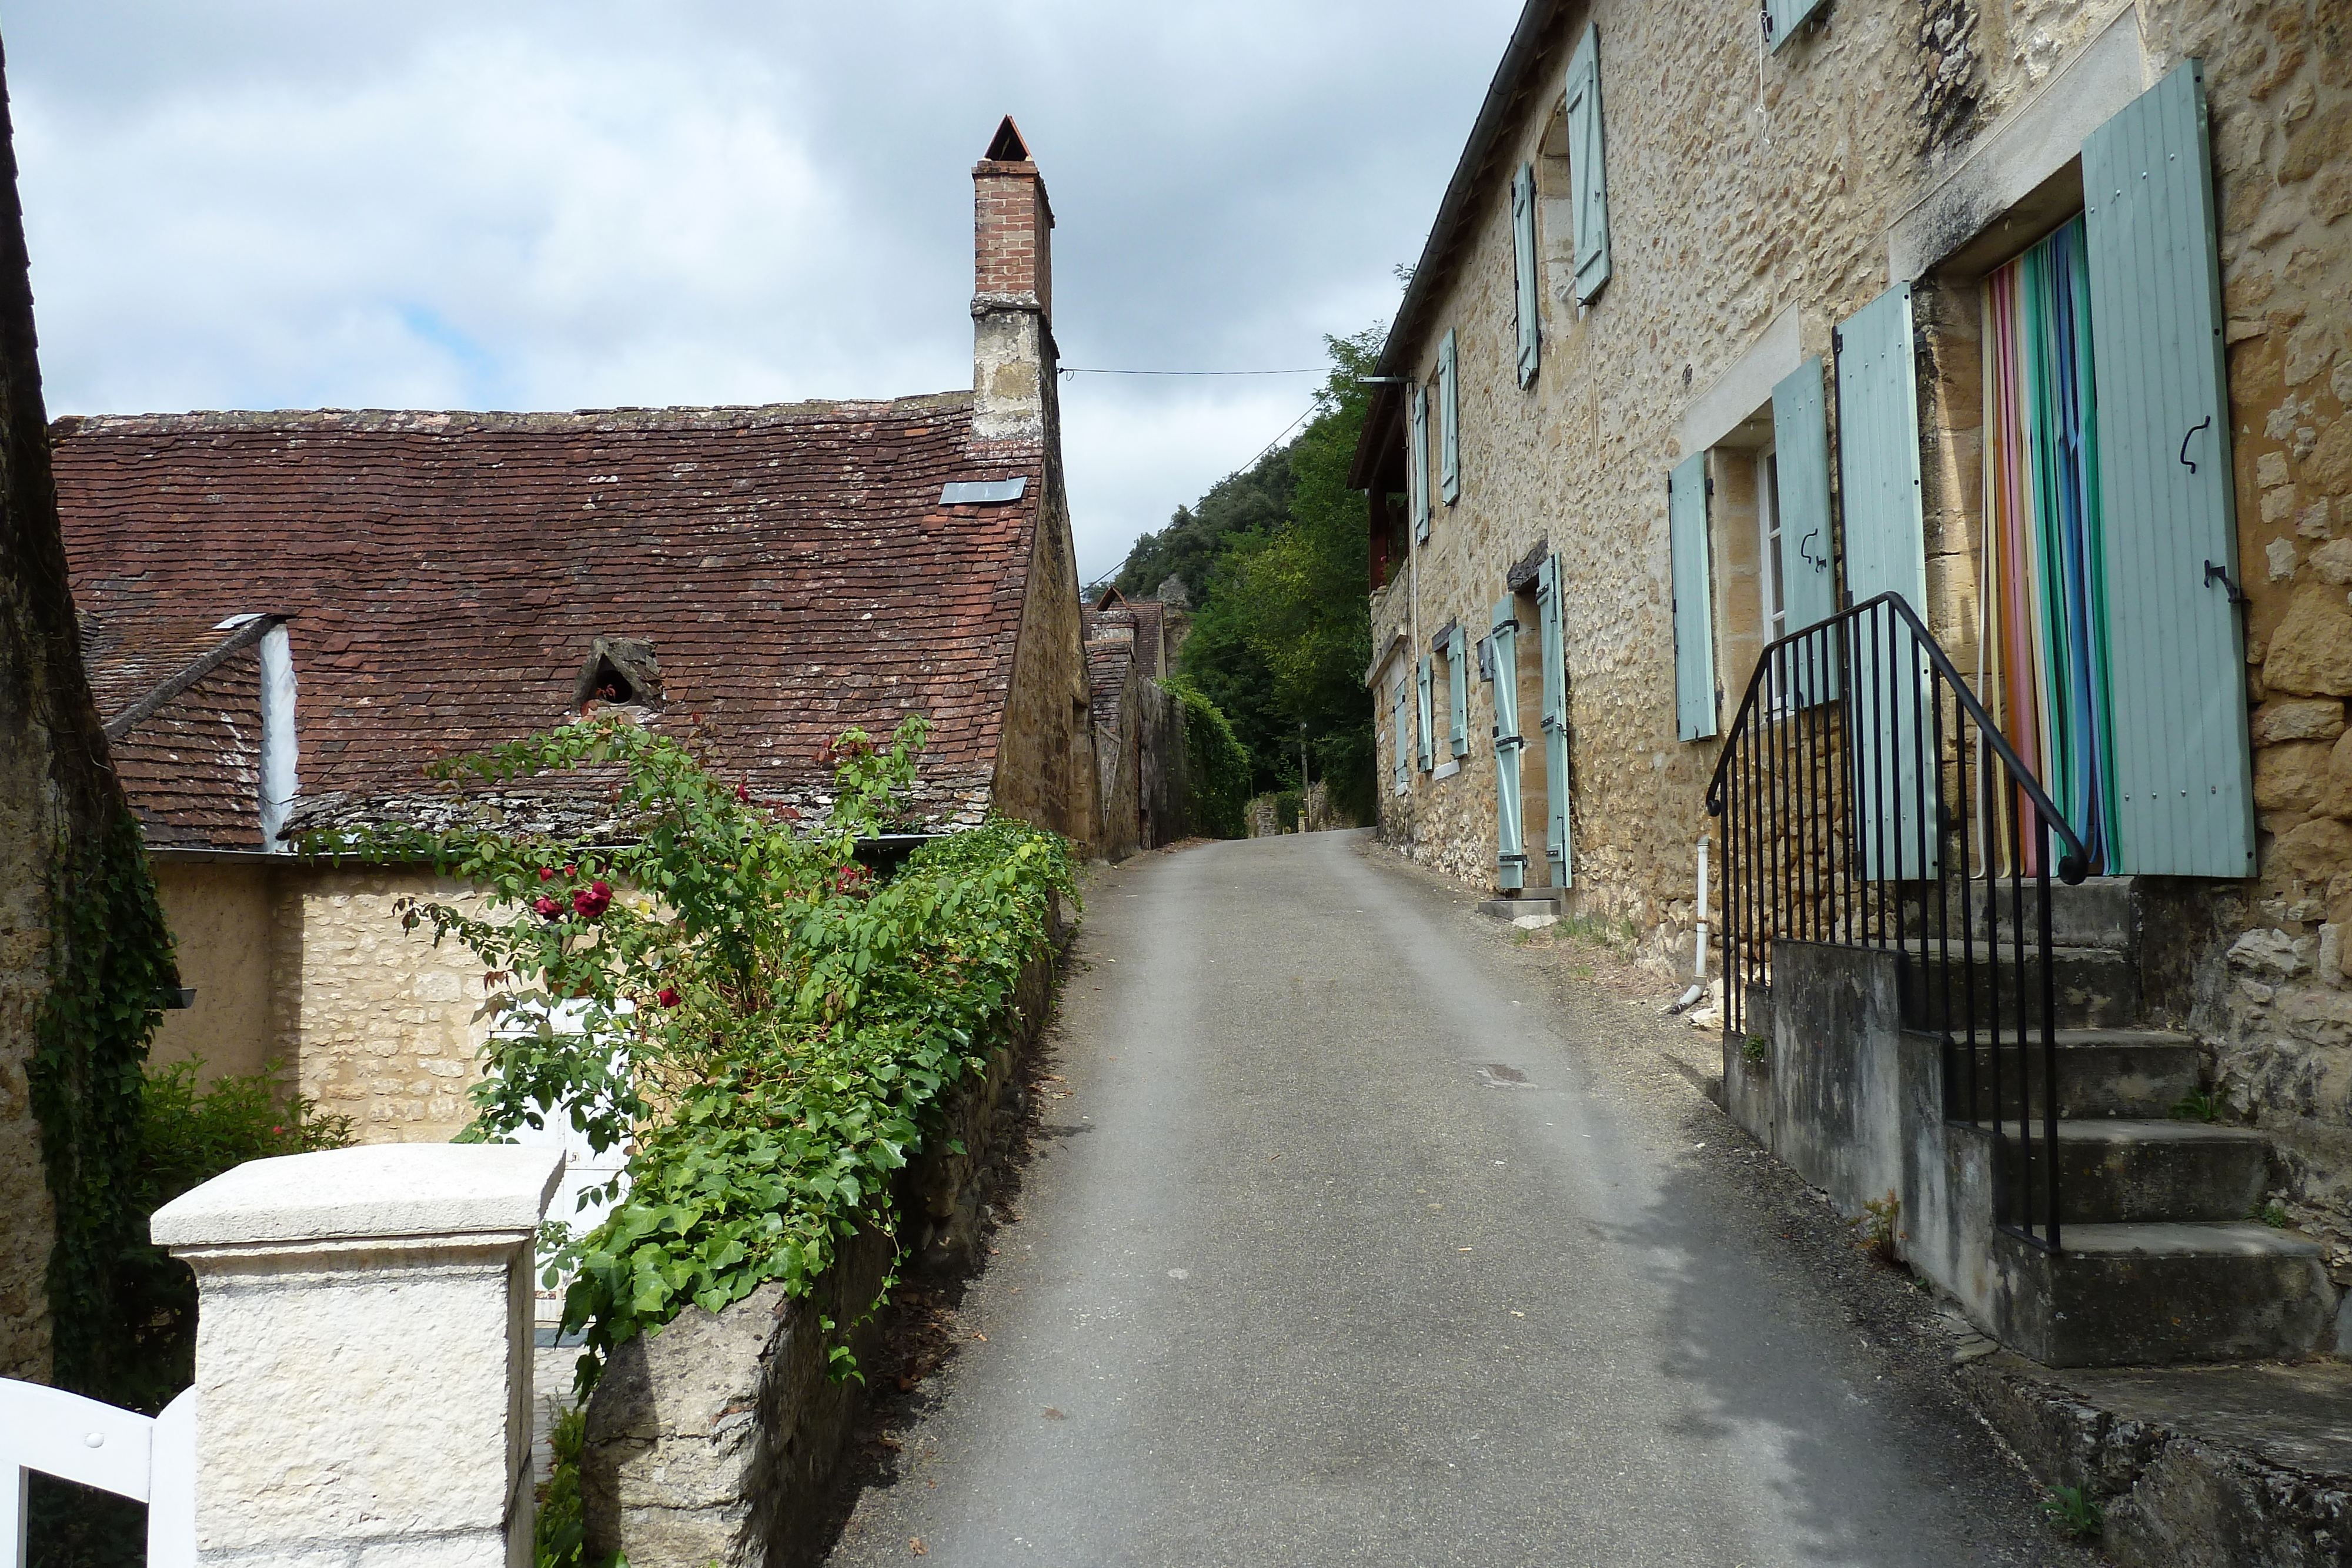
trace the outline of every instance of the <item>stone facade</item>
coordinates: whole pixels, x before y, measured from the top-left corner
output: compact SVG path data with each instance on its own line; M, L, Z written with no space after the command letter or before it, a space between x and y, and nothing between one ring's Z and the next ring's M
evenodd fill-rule
M1571 745L1574 910L1635 924L1660 968L1689 961L1697 839L1711 831L1702 799L1720 743L1677 740L1667 470L1706 450L1719 720L1728 726L1761 643L1755 461L1775 371L1831 350L1832 329L1900 278L1913 279L1928 623L1961 669L1976 664L1983 400L1977 278L2082 206L2075 157L2085 131L2187 59L2202 61L2217 204L2253 752L2261 877L2168 891L2164 907L2181 911L2168 1019L2197 1032L2231 1110L2273 1135L2290 1214L2341 1245L2352 1232L2352 991L2343 933L2352 919L2352 16L2327 0L2144 0L2137 5L1930 0L1910 7L1830 5L1778 50L1759 47L1753 16L1679 0L1531 3L1414 278L1380 370L1430 385L1449 331L1458 357L1460 498L1446 505L1433 473L1430 537L1412 548L1393 506L1375 508L1384 582L1371 596L1384 837L1464 881L1491 886L1496 852L1490 689L1471 680L1467 756L1447 778L1407 767L1405 791L1392 794L1395 695L1449 619L1479 637L1512 567L1542 542L1561 559ZM1562 75L1590 21L1599 28L1612 276L1590 305L1575 304ZM1518 384L1511 179L1527 162L1536 166L1544 340L1534 384ZM1376 411L1358 474L1376 493L1402 491L1402 401ZM1530 766L1528 828L1540 829L1542 782ZM1522 637L1522 733L1535 728ZM1542 833L1529 831L1530 883L1540 882ZM2352 1252L2337 1248L2337 1281L2352 1281ZM1443 758L1445 693L1433 703Z

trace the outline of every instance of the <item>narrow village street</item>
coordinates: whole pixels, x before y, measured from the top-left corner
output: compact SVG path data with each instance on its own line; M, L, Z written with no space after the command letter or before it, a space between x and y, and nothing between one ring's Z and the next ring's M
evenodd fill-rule
M1146 853L1095 876L1049 1052L1039 1147L990 1261L960 1304L957 1354L892 1418L896 1480L866 1490L829 1561L845 1566L928 1558L950 1564L1682 1564L2092 1563L2042 1521L2038 1496L1948 1387L1932 1308L1903 1278L1864 1259L1834 1216L1734 1129L1692 1082L1710 1038L1601 990L1434 879L1388 859L1361 834L1331 832Z

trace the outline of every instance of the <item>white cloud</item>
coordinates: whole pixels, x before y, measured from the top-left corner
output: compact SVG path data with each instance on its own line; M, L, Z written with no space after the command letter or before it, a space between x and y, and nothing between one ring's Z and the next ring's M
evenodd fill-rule
M1440 25L1408 0L1132 8L1051 0L993 6L895 2L853 7L524 3L328 9L299 0L1 2L49 407L53 413L321 405L543 408L901 394L969 384L970 165L1006 109L1023 121L1055 204L1056 338L1071 364L1229 370L1320 363L1323 334L1358 330L1393 305L1392 265L1412 259L1517 9L1506 0L1463 0ZM1066 445L1083 570L1108 570L1132 538L1248 459L1306 405L1315 378L1078 379L1065 384Z

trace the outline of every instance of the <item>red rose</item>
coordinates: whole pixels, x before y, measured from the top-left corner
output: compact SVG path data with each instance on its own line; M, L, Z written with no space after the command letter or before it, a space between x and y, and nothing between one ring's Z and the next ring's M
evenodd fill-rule
M737 800L740 802L749 804L751 798L747 784L740 783L736 786L735 792Z
M608 906L612 896L612 891L607 883L598 879L589 888L574 893L572 899L572 908L582 916L592 920L601 915Z
M552 879L555 873L551 868L543 867L539 869L539 878L543 883Z
M576 867L572 864L567 864L562 867L562 874L568 878L576 874Z
M541 917L551 921L561 917L562 905L553 897L543 894L533 902L532 907Z
M663 1008L674 1008L679 1005L681 998L677 991L671 988L663 988L657 994L657 999Z

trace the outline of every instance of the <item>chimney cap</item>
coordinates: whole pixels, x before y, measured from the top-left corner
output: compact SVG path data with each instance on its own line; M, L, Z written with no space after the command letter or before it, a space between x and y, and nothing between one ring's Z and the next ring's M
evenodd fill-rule
M1013 117L1008 114L1003 117L984 155L986 161L1005 162L1030 162L1032 156Z

